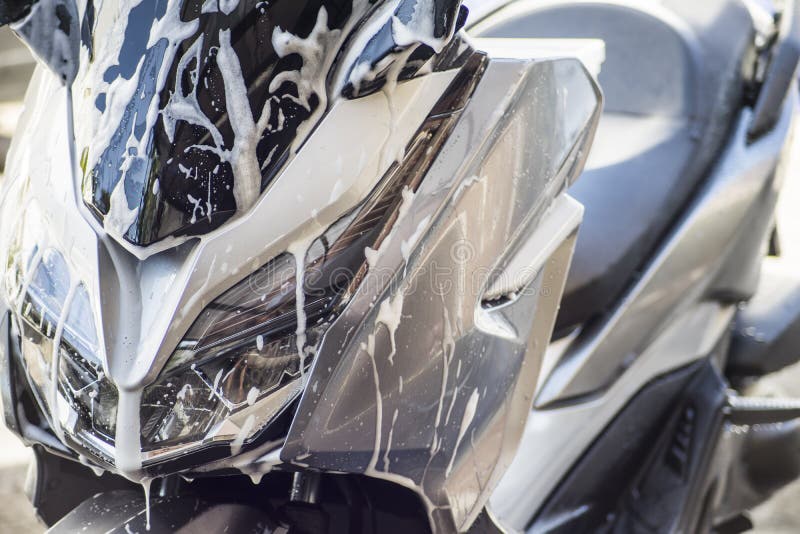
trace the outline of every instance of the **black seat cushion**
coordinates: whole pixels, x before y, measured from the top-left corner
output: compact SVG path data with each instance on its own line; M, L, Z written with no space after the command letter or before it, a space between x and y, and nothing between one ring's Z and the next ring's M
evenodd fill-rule
M663 2L543 2L512 21L488 27L481 35L491 37L599 38L606 42L606 59L599 78L605 97L604 111L586 171L570 192L586 209L557 325L557 333L566 331L606 312L633 282L702 181L723 145L741 105L743 87L742 68L753 40L753 24L749 12L739 0L667 0Z

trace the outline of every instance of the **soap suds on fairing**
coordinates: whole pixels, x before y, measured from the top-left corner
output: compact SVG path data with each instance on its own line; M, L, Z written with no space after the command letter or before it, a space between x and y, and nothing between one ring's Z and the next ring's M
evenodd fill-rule
M406 186L402 192L402 201L398 210L397 217L393 226L389 233L381 243L377 250L366 246L364 251L368 266L374 270L378 260L388 247L394 236L397 228L400 223L407 215L411 207L415 194L411 189Z
M430 216L426 216L418 225L414 233L407 239L401 243L401 253L404 260L407 264L409 261L411 252L418 242L422 234L427 227L430 220Z
M309 249L312 243L317 239L321 232L317 224L312 224L306 234L295 241L287 248L287 252L294 256L296 272L295 279L296 314L297 317L296 340L296 346L300 360L300 368L302 385L305 386L307 380L306 371L305 372L307 354L305 345L307 340L306 329L305 293L304 289L306 269L305 268L305 260Z
M458 450L463 438L471 424L472 424L480 397L478 390L476 388L472 393L466 405L459 430L458 435L451 459L447 468L445 476L449 476L455 462L457 456Z
M291 99L311 112L310 96L315 95L321 100L318 107L324 110L327 106L325 81L328 64L328 56L332 56L330 49L337 41L342 31L328 28L328 14L325 7L320 7L315 25L308 37L302 38L278 28L273 31L272 44L278 56L282 58L292 54L297 54L302 58L303 64L300 70L280 72L270 83L269 90L274 93L284 83L288 81L296 85L298 96L286 95Z
M253 387L248 391L247 398L247 402L249 406L253 406L257 400L260 393L259 389L255 387Z
M384 471L389 471L390 465L390 460L389 453L390 455L393 439L393 435L395 426L399 413L399 409L395 408L392 419L392 421L387 439L387 444L386 449L384 455Z
M120 474L135 482L142 482L141 469L142 465L140 435L140 409L142 390L125 390L120 388L119 393L115 438L115 467Z
M254 121L249 102L247 89L239 60L231 45L230 30L222 30L219 35L220 46L217 56L217 63L223 78L229 121L234 134L234 145L227 157L233 168L234 180L233 191L237 206L237 211L241 213L251 207L255 203L261 192L261 166L258 161L257 146L272 114L272 100L268 98L260 114L258 122Z
M239 214L253 206L261 193L262 170L268 166L277 151L275 146L263 163L258 162L257 147L265 131L276 132L284 129L286 117L279 105L276 112L277 126L271 127L273 108L278 101L274 95L267 98L256 122L252 111L240 61L231 44L230 29L219 32L219 48L215 59L223 80L226 107L234 139L232 148L226 149L220 132L200 108L194 88L185 95L178 91L174 92L162 113L168 137L173 140L176 121L181 120L201 127L209 132L214 146L196 146L196 148L213 152L232 166L234 178L233 192ZM283 71L277 74L268 87L273 94L287 81L296 85L297 95L282 95L311 111L310 97L316 96L319 102L311 117L305 122L313 124L327 106L325 79L342 31L329 29L327 11L323 6L318 13L316 24L309 36L302 38L276 27L272 36L273 47L279 57L296 54L303 58L300 70ZM192 65L192 79L195 80L203 42L201 37L187 51L179 62L178 70L181 75ZM236 3L219 1L220 10L233 9ZM212 0L208 0L203 9L211 9ZM297 142L301 142L304 136L298 131Z
M143 478L141 482L144 492L145 496L146 516L146 530L150 531L151 526L150 521L150 494L152 479L148 478Z
M416 0L416 4L411 19L408 23L404 23L396 16L392 18L392 30L394 39L397 44L401 46L408 46L418 42L429 46L437 53L441 52L444 47L451 38L451 35L445 35L437 38L435 35L434 23L435 17L435 0Z
M201 13L206 14L210 13L221 12L226 15L230 15L238 6L240 0L206 0L201 9Z
M370 359L375 389L375 406L376 412L374 436L374 443L371 458L365 470L366 475L372 474L375 472L380 449L382 429L383 407L382 399L383 395L380 384L380 378L375 357L375 338L374 334L370 334L367 339L367 343L361 343L360 348L367 353Z
M122 174L112 193L112 202L103 227L108 234L119 238L124 235L130 225L126 223L137 215L128 206L125 196L126 169L130 167L132 159L146 153L153 134L155 124L160 114L160 99L154 97L163 91L169 71L180 44L196 33L199 24L197 20L185 22L180 17L181 2L169 2L164 16L154 22L148 38L147 49L152 48L167 40L162 60L158 72L155 87L144 117L137 117L137 122L144 122L141 138L135 139L133 125L128 135L129 150L125 150L119 169ZM108 94L105 110L100 116L89 147L88 168L94 168L98 163L102 154L107 150L139 85L145 57L141 58L134 74L129 80L120 75L110 83L104 79L106 71L116 62L118 55L109 50L102 60L91 63L85 84L98 94L103 93ZM130 11L135 6L131 5L128 11L119 17L120 25L114 27L109 40L113 46L121 49L124 39L120 36L126 34Z
M396 342L396 333L402 318L402 312L405 294L400 288L393 297L388 298L381 302L377 316L375 320L375 328L382 324L386 327L389 333L391 345L391 351L387 358L390 364L394 365L394 357L397 351Z
M242 448L245 439L250 435L255 423L255 416L251 414L247 416L245 421L231 445L231 452L233 456L238 455Z

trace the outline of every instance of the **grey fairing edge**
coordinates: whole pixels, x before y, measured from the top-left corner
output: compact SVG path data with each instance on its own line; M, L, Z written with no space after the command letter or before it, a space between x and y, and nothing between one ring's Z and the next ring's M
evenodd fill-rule
M645 382L705 356L729 329L736 308L726 299L716 303L720 293L728 293L735 284L744 292L753 280L743 258L756 255L752 250L746 253L746 245L762 247L771 226L774 205L786 170L777 164L781 155L792 143L787 141L798 100L794 95L785 104L776 128L754 144L748 144L747 133L752 113L747 109L740 115L725 154L692 205L640 279L605 324L563 340L547 349L546 361L561 354L552 370L541 377L536 407L532 412L514 463L492 497L492 509L509 527L523 529L564 475L563 465L572 464ZM588 384L593 394L578 398L557 396L569 385ZM560 458L557 466L550 460L556 455Z
M775 128L753 143L747 141L752 112L744 109L737 122L729 143L708 180L637 282L629 290L610 315L600 323L585 329L575 337L537 395L536 407L541 407L595 393L608 387L625 371L669 321L697 301L706 298L727 298L730 294L745 296L754 292L758 272L746 264L756 255L752 249L761 247L772 223L773 211L783 179L778 163L791 129L793 113L797 105L797 96L787 99Z
M563 191L581 172L600 114L601 92L581 63L573 59L534 61L490 59L484 76L454 130L416 194L408 216L397 223L390 246L369 273L358 293L324 338L281 455L282 462L323 471L357 473L392 481L414 490L426 505L434 531L466 530L476 518L512 459L527 419L543 353L550 337L583 208ZM420 245L404 263L400 243L421 235ZM390 325L383 314L390 309L399 314L399 324Z

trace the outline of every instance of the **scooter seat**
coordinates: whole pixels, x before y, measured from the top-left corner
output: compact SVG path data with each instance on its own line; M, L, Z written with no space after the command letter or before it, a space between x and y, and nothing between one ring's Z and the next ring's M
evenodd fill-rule
M586 209L556 328L557 335L599 316L609 310L636 279L704 179L722 147L741 104L744 86L742 71L753 43L754 25L750 13L740 0L666 0L662 2L599 1L518 1L520 15L491 24L491 15L479 35L490 37L599 38L606 42L606 59L598 79L605 95L604 111L585 173L569 191Z

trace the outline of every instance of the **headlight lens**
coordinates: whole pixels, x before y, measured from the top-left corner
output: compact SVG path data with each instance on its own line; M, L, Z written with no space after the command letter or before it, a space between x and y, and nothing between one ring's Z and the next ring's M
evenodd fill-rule
M20 302L19 321L17 327L21 337L21 352L26 370L36 398L43 407L52 409L52 370L54 355L54 346L57 329L70 286L70 277L68 268L61 254L52 249L48 249L39 254L38 250L28 263L33 270L27 283L27 289Z
M397 174L380 185L363 205L338 221L310 246L306 256L303 288L305 324L303 354L297 353L297 277L295 256L282 254L216 299L201 313L154 382L144 389L140 411L142 456L146 467L215 443L230 443L234 455L280 415L303 390L302 375L310 365L326 330L367 272L365 247L378 247L398 213L403 185ZM12 310L22 363L38 402L58 434L76 449L90 452L109 465L113 464L118 400L118 390L103 372L91 294L80 280L76 280L62 254L53 248L41 250L42 234L30 231L34 226L19 224L12 237L5 274L5 296ZM39 218L28 209L24 220Z
M211 303L196 321L156 382L145 389L142 402L142 444L145 455L199 442L239 440L239 444L253 432L270 422L301 391L301 359L296 346L295 262L293 256L284 254ZM337 287L328 287L316 298L309 295L306 310L309 322L307 333L309 346L315 347L321 337L325 315L329 314L338 294Z
M306 323L304 351L306 358L297 352L296 260L292 255L283 254L251 275L210 304L196 320L154 384L145 389L142 399L141 422L144 461L185 451L187 447L216 442L231 442L234 453L279 415L302 391L302 374L311 364L319 343L342 302L351 294L366 271L364 248L376 244L399 203L399 186L380 188L365 206L339 221L311 245L305 260L306 269L303 288Z
M109 444L113 443L116 426L116 416L118 397L117 389L105 377L101 362L97 359L98 345L89 295L83 284L77 286L65 322L60 343L58 393L67 403L73 416L62 420L62 425L72 434L77 436L87 432Z
M105 377L97 355L98 343L89 294L85 286L72 280L68 266L62 255L54 249L47 249L40 254L34 248L32 258L18 253L12 259L13 285L7 285L7 298L20 310L14 315L22 362L37 401L53 427L81 441L91 442L98 453L107 453L113 442L116 420L117 390ZM30 281L26 282L25 271L30 271ZM54 349L57 336L59 345L57 355ZM64 320L60 332L57 326Z
M402 200L402 182L389 180L377 189L363 206L335 224L311 245L306 256L303 289L306 320L304 358L298 353L296 331L298 324L296 294L297 275L295 258L288 254L281 255L218 298L201 313L155 382L143 391L141 416L142 447L144 462L151 462L214 442L230 442L234 454L274 420L302 391L301 375L310 365L324 334L341 306L355 290L367 269L364 250L368 246L377 246L386 235L386 230L395 218Z

